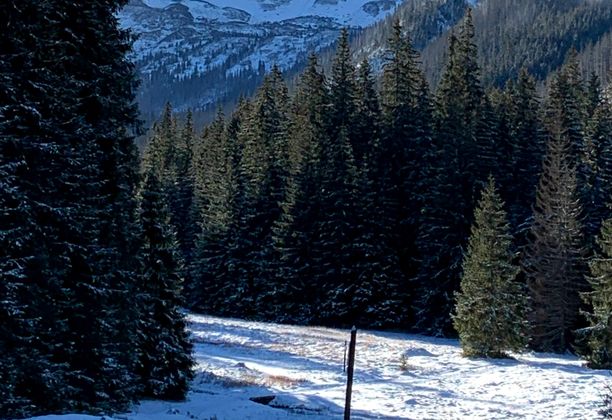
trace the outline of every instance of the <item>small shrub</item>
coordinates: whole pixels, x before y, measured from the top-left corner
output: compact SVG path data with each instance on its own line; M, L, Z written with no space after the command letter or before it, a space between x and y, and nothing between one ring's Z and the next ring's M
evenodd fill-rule
M409 370L408 357L404 354L403 353L400 357L400 362L399 369L404 372L408 370Z

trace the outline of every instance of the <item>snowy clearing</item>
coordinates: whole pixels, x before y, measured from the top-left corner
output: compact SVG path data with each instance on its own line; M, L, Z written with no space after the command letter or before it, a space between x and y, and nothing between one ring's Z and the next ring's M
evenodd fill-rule
M357 338L355 377L352 406L354 419L596 419L605 384L612 381L611 371L595 371L583 367L583 362L572 356L531 353L518 355L515 360L474 360L463 358L457 341L405 334L359 331ZM115 417L126 419L215 419L219 420L264 419L329 419L342 417L346 376L343 372L344 347L350 333L345 330L260 323L190 314L191 329L194 335L198 374L186 402L176 403L145 401L130 413ZM268 406L252 402L250 397L276 396ZM74 420L100 417L70 416L45 416L40 419Z

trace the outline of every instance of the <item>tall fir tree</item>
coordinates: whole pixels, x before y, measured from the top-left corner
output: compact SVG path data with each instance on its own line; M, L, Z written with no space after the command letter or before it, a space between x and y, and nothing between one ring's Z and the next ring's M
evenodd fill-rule
M282 213L273 226L273 244L281 262L274 283L276 289L274 306L278 320L307 323L314 319L321 289L315 281L317 269L314 263L313 244L316 237L315 224L319 216L322 148L326 133L326 119L325 110L328 106L329 97L325 85L325 77L318 69L317 59L316 55L310 55L308 66L301 78L294 98L290 115L290 157L295 168L288 181L286 194L282 209Z
M195 241L194 257L189 268L191 281L187 291L189 306L198 310L222 315L226 309L225 300L231 295L233 286L232 269L227 262L230 257L229 249L234 227L234 202L236 171L234 156L238 154L230 143L224 115L220 111L212 124L206 128L200 141L194 151L194 195L192 207L193 218L198 225L199 232Z
M432 165L428 171L426 187L423 192L423 205L417 240L418 255L421 261L415 280L416 284L415 312L417 329L433 334L453 334L450 315L453 305L453 296L459 285L463 249L468 237L473 214L476 192L491 173L492 139L488 137L490 132L490 121L483 119L490 114L479 79L478 61L471 14L468 10L458 38L450 34L448 63L438 89L435 109L434 142L427 154Z
M422 194L425 188L425 172L429 161L424 158L431 144L431 112L429 104L428 89L423 73L419 68L419 56L399 21L394 22L392 34L388 41L382 77L381 100L383 112L384 130L381 142L381 160L373 164L372 169L377 172L379 177L387 179L382 185L385 189L383 197L388 204L383 210L384 223L393 225L392 246L397 250L404 275L408 277L414 276L416 269L416 249L415 245L422 204Z
M492 176L475 210L474 224L463 263L463 273L461 281L461 290L456 295L457 303L453 317L454 326L458 333L464 355L471 357L506 357L509 351L520 351L525 348L528 340L527 310L528 306L526 292L521 284L515 280L520 268L513 263L512 238L501 198L496 190Z
M351 306L356 285L355 280L355 264L352 243L356 237L357 222L355 209L357 173L347 128L343 127L338 138L327 142L322 146L320 197L318 217L315 223L315 238L313 242L313 260L316 270L313 280L319 289L318 311L314 320L319 323L345 325L353 325Z
M567 138L558 133L549 139L548 150L537 190L536 200L533 212L533 221L522 265L526 275L532 304L530 320L531 326L531 346L538 351L562 352L570 348L574 341L573 330L579 327L580 303L580 293L587 290L584 278L585 270L585 253L581 221L581 206L578 199L576 171L569 157L570 144Z
M528 74L526 70L522 69L515 84L510 91L510 135L511 147L508 171L510 175L506 184L502 185L507 197L511 225L520 246L524 245L526 234L529 228L529 220L531 216L531 206L535 199L535 192L541 168L541 163L545 153L544 134L540 114L540 106L536 91L535 79Z
M234 293L230 300L233 304L234 309L250 317L262 317L269 305L266 281L270 279L270 265L276 254L271 251L272 237L272 228L282 211L281 207L284 200L289 172L288 119L287 113L288 103L287 89L278 68L274 67L257 94L252 107L239 135L243 146L238 168L235 222L238 232L232 245L237 273Z
M590 271L589 282L592 290L582 296L592 309L587 315L589 326L577 332L586 337L587 345L584 354L589 363L589 367L600 369L612 369L612 219L607 219L603 224L597 242L600 252L590 259L589 263Z
M0 14L3 24L12 27L11 36L3 38L0 50L2 55L2 116L0 125L2 182L2 240L13 244L2 248L2 283L9 297L10 311L4 311L9 334L0 338L7 359L14 363L7 388L9 404L0 407L0 416L23 416L40 412L81 411L110 411L123 408L137 396L134 342L137 314L128 299L133 295L135 266L132 258L136 243L133 194L136 181L137 156L133 142L134 129L138 126L134 95L136 84L133 65L125 58L130 46L130 35L118 28L116 13L125 2L93 2L84 6L72 3L8 2Z
M341 31L338 43L329 81L330 101L330 105L327 117L327 128L329 136L334 142L344 128L349 139L352 143L353 137L353 125L355 121L356 96L355 73L355 68L352 62L349 40L349 30L345 28Z
M173 231L162 185L154 171L146 173L140 201L140 224L142 232L140 255L142 285L139 289L139 299L140 313L138 333L138 374L143 387L142 394L146 397L174 400L182 400L186 396L193 373L192 345L186 330L186 322L181 311L183 306L180 252L178 242Z
M585 132L586 142L586 165L588 169L583 197L585 209L585 232L588 238L594 238L598 233L604 220L609 217L610 211L607 204L612 196L612 100L600 91L599 100L587 124Z

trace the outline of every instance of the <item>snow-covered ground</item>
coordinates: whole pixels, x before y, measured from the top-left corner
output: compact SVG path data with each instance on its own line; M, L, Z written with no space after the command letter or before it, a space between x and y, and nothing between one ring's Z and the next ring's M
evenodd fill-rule
M609 371L595 371L583 367L583 362L572 356L530 353L517 355L515 360L475 360L463 358L457 341L404 334L358 331L352 408L354 419L596 419L605 385L612 380ZM250 419L330 419L342 417L346 379L343 369L345 341L349 336L349 331L324 328L280 325L194 315L189 315L194 338L198 373L187 401L179 403L145 401L130 413L116 417L135 420L154 419L182 420L187 419L245 420ZM252 402L251 397L275 396L269 406ZM84 419L88 416L59 416L58 420ZM45 420L56 418L48 415Z

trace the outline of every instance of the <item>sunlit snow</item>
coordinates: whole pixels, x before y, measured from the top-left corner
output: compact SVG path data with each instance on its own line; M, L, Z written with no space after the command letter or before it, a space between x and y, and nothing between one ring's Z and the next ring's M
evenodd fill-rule
M479 360L463 358L457 340L439 339L415 335L360 331L357 338L355 377L353 400L354 419L595 419L605 386L612 378L609 371L596 371L585 368L582 361L573 356L531 353L519 355L513 360ZM344 347L350 333L346 330L261 323L194 315L190 318L195 347L198 373L186 402L144 402L130 413L117 417L137 420L146 419L211 419L223 420L262 419L333 419L342 417L346 377L343 371ZM252 402L250 397L275 396L269 406ZM60 416L59 420L89 419L89 416Z

